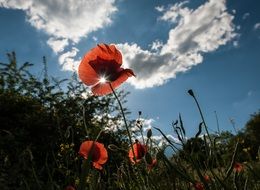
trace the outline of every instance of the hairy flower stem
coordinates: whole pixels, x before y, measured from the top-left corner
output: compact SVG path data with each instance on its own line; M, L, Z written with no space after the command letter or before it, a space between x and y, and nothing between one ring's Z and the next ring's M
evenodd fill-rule
M112 86L110 82L109 81L109 85L119 105L123 118L127 132L130 143L134 158L134 161L136 161L136 157L134 151L133 145L132 143L131 136L127 123L123 109L122 105Z

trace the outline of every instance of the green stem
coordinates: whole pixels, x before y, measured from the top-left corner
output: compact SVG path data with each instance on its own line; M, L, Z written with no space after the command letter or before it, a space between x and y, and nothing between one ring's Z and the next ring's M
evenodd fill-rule
M194 99L199 110L200 114L201 117L205 127L206 132L209 138L210 142L210 143L213 147L214 145L212 141L209 133L208 130L206 123L204 119L204 117L201 110L200 106L195 96L193 96Z
M85 109L84 102L83 105L83 122L86 134L89 139L89 135L86 122Z
M119 105L123 118L127 132L130 143L134 158L134 162L136 160L136 156L135 155L133 146L131 138L131 136L127 123L123 109L122 105L112 86L110 82L109 81L109 85Z

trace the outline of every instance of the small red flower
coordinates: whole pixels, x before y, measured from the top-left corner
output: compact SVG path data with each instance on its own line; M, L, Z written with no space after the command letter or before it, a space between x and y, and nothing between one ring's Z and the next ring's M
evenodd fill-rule
M130 147L129 153L129 157L131 161L131 162L136 163L140 162L143 157L144 157L147 152L147 148L146 146L141 144L138 142L137 142L133 144L134 155L131 147ZM137 160L134 160L134 156L135 156L135 159Z
M151 164L149 164L147 165L148 171L152 170L153 167L157 164L157 160L155 159L153 159Z
M204 179L206 182L210 182L210 178L207 174L206 176L205 174Z
M196 182L194 186L195 189L198 190L204 190L204 187L202 183L198 182Z
M119 50L118 51L114 45L98 44L98 45L85 54L79 66L78 71L79 77L87 86L92 86L91 91L96 95L105 95L113 92L112 91L109 82L112 86L114 90L116 88L128 79L128 77L135 76L131 69L127 69L121 68L122 62L122 56Z
M79 154L85 158L86 159L88 159L89 156L91 156L91 160L93 165L95 168L100 170L102 169L102 165L106 163L108 158L107 150L106 149L103 144L102 144L98 142L92 141L86 141L82 143L80 147Z
M239 172L238 173L242 171L243 169L243 165L240 163L236 162L233 167L234 167L235 172Z

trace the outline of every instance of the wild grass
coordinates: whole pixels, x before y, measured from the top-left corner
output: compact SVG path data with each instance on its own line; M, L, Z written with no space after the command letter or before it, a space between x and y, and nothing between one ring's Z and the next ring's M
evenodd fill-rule
M41 79L36 77L29 73L32 63L17 64L15 53L7 53L8 63L0 63L0 157L0 190L7 190L40 189L45 190L66 189L91 190L116 189L129 190L133 189L148 190L171 189L175 190L198 189L210 189L214 190L227 189L260 190L259 131L260 113L254 114L248 122L244 129L235 135L225 131L210 134L196 95L192 90L188 90L188 94L195 100L193 106L197 106L201 119L198 132L194 137L187 138L181 115L171 125L179 142L171 141L161 128L155 128L142 135L144 140L139 142L147 148L138 163L131 162L128 155L132 148L134 141L129 142L133 134L121 122L129 127L137 125L142 132L142 121L138 118L134 121L127 120L128 110L123 107L126 99L126 93L116 90L113 94L102 97L93 96L77 79L75 74L68 80L59 80L48 76L46 60L43 61L44 75ZM78 154L81 143L87 140L91 140L103 143L108 152L108 159L102 170L98 170L93 167L91 158L85 159ZM155 132L161 133L167 143L162 148L156 145L152 137ZM165 148L173 149L174 154L169 157L165 155ZM116 127L118 130L111 131L107 129Z

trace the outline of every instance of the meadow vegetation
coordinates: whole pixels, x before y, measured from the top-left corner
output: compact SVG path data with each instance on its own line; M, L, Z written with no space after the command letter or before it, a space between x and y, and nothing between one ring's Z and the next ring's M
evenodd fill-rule
M168 139L161 128L153 128L143 135L143 141L133 141L131 127L138 127L142 133L142 121L138 117L134 122L127 119L129 111L124 106L128 94L119 90L111 92L106 90L104 96L94 96L82 82L78 81L77 73L73 74L70 79L58 79L48 76L46 59L43 57L43 76L35 76L30 73L30 68L34 66L27 62L23 64L17 63L15 52L7 53L8 63L0 63L0 190L7 190L51 190L62 189L71 190L75 189L80 190L86 189L95 190L135 189L146 190L174 189L179 190L194 189L198 190L207 189L217 190L221 189L260 190L260 154L259 150L260 142L260 111L254 113L243 129L234 134L227 131L219 131L215 133L209 133L195 93L191 90L183 93L194 99L194 103L201 115L201 123L198 123L198 131L196 135L187 139L184 123L180 115L173 119L172 127L174 135L180 140L176 142ZM167 143L161 147L157 146L153 139L155 131L163 135ZM165 148L170 148L174 153L170 157L165 155ZM116 126L117 130L108 130ZM104 93L97 90L98 93Z

